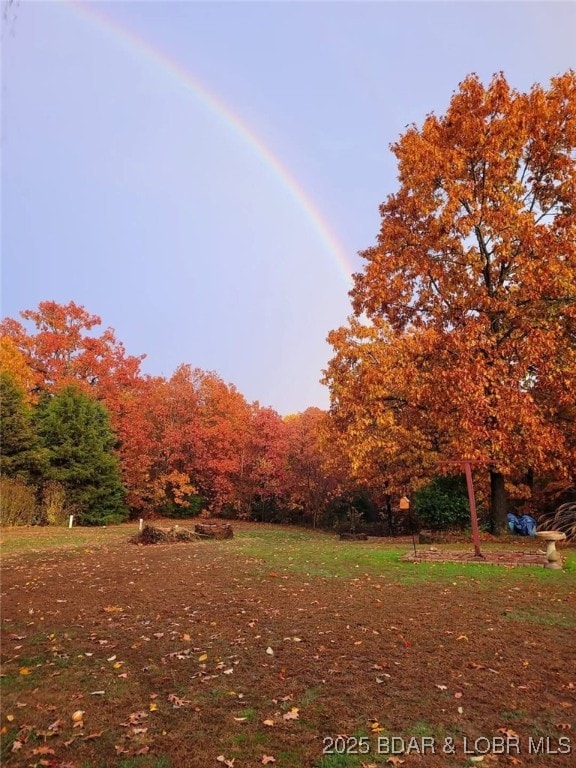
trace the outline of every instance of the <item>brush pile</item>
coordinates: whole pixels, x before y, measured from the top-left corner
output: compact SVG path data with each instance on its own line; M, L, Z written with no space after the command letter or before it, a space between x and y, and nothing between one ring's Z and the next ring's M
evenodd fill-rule
M131 542L137 544L150 545L150 544L182 542L198 540L200 537L196 533L176 525L172 528L168 529L164 529L147 524L136 536L132 537Z

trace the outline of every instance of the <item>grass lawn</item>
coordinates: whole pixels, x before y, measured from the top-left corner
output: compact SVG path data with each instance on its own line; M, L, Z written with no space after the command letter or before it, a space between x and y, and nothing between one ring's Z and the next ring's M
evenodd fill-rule
M412 545L409 540L338 541L334 535L283 527L235 524L235 539L142 547L127 542L137 527L133 524L100 529L2 529L2 764L8 766L49 766L64 768L191 768L270 765L285 768L359 768L363 766L534 766L567 768L576 764L576 547L562 547L567 564L563 573L530 567L399 562ZM504 546L536 547L542 544L519 540Z

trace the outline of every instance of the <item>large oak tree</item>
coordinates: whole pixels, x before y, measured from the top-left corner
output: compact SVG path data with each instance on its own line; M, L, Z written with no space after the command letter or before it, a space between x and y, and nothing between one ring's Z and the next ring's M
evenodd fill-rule
M418 439L427 432L440 460L462 457L484 460L490 471L493 530L501 530L505 522L505 479L524 469L567 474L576 464L574 433L576 350L574 330L576 317L576 74L572 71L553 79L548 89L536 84L527 94L514 91L500 73L485 87L475 74L466 78L452 98L444 116L429 115L421 127L411 126L391 148L398 161L399 189L381 205L381 229L375 246L361 253L366 262L363 272L356 275L352 296L355 313L365 324L378 323L391 330L378 355L362 359L364 381L371 365L376 366L372 376L379 382L381 402L392 406L395 428L413 426ZM326 375L333 392L333 410L342 416L351 403L368 415L376 395L353 383L346 392L346 347L351 341L350 332L331 335L337 354ZM389 371L396 366L406 379L390 383ZM357 429L356 442L366 440L366 430Z

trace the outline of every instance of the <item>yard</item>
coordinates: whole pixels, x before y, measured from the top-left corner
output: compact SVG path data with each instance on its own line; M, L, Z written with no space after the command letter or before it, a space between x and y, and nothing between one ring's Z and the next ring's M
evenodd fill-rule
M539 766L549 768L573 766L576 752L576 547L561 548L567 564L562 572L529 567L400 562L400 557L411 549L411 540L338 541L334 535L291 528L235 523L235 539L142 547L127 542L137 527L133 524L100 529L7 529L2 530L2 764L8 766L51 766L63 768L165 768L254 767L267 764L281 768L354 768L362 766ZM522 541L515 547L536 549L542 543Z

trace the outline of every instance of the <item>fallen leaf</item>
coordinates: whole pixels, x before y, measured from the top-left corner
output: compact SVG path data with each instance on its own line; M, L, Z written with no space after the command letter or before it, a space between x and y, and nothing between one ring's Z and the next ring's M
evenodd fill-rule
M221 755L216 758L216 760L223 763L228 768L233 768L234 762L235 762L235 758L234 758L230 760L226 759L224 755Z
M404 763L405 761L398 757L392 756L390 756L386 761L387 765L389 763L393 765L398 765Z
M97 739L103 735L103 730L99 732L93 733L86 736L81 740L86 741Z
M267 719L263 721L263 725L267 726L268 727L273 727L275 723L274 722L272 719Z
M158 704L155 702L153 702L149 704L149 709L152 713L153 712L158 710Z
M449 688L445 685L437 684L436 686L438 689L443 691L448 689Z
M468 637L466 635L462 634L463 635L459 635L456 639L457 641L461 640L465 640L468 641Z
M290 710L283 715L283 719L286 721L299 719L299 712L298 708L294 707L293 706Z
M509 738L519 738L519 735L513 730L509 728L505 728L503 727L498 729L497 730L498 733L502 733L508 737Z
M168 701L172 704L173 708L180 708L188 706L192 703L190 700L186 700L177 696L176 694L168 694Z
M138 711L140 712L131 713L128 717L128 721L120 724L121 726L126 727L138 724L142 722L142 720L148 717L148 714L144 711Z
M15 740L12 745L11 752L16 752L23 748L23 744L20 740Z
M275 758L273 756L267 755L263 755L261 762L264 765L268 765L268 764L276 762Z
M207 660L208 658L208 654L204 653L198 657L198 661L201 662L203 662Z
M270 647L269 646L266 650L266 653L269 655L273 656L274 654L274 650Z
M43 745L39 747L32 750L32 754L37 755L55 755L55 750L47 746Z
M73 723L73 727L75 728L79 727L83 727L83 716L85 712L81 710L77 710L72 714L71 718Z
M19 670L19 674L23 676L27 676L31 674L31 670L27 667L21 667Z

